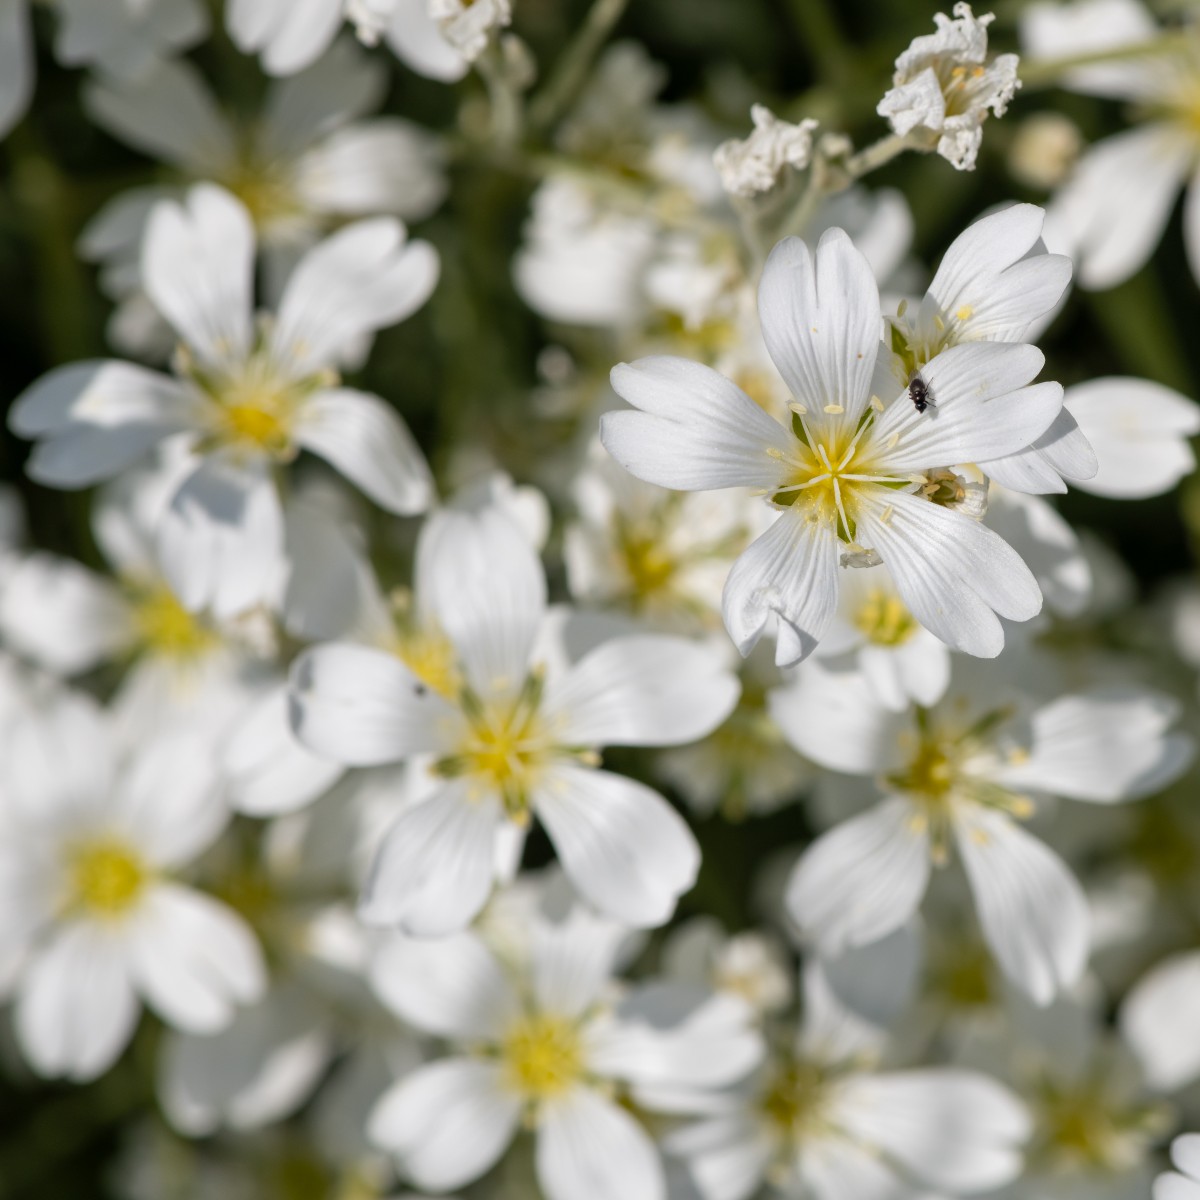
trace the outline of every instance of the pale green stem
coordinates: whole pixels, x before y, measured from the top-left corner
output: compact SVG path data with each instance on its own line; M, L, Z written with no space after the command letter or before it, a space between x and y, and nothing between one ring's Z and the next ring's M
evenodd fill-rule
M486 85L491 107L491 130L495 145L505 150L511 149L520 142L524 125L524 107L521 94L511 78L499 46L494 42L476 62L476 68Z
M572 41L560 57L554 70L530 104L530 125L534 130L545 131L553 126L580 90L594 59L625 10L629 0L595 0Z

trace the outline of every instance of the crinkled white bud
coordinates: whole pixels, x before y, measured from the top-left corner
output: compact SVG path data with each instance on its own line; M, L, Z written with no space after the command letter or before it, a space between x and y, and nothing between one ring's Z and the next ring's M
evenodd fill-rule
M770 190L778 181L781 172L786 165L801 170L809 164L812 148L812 133L819 123L814 119L805 119L796 125L779 119L765 106L755 104L750 110L755 129L747 139L731 139L721 144L714 153L713 159L726 191L734 195L749 196Z
M391 21L396 7L396 0L346 0L345 9L345 17L354 27L359 41L368 46L377 45Z
M474 61L483 53L494 30L511 24L511 5L509 0L428 0L428 10L431 17L439 23L443 37L469 61Z
M916 38L896 62L893 86L877 106L878 114L887 117L894 131L902 136L921 126L938 134L937 152L959 170L973 169L982 137L981 127L989 112L1002 116L1020 82L1017 77L1018 55L1003 53L987 64L987 27L994 18L990 13L976 19L967 3L957 3L952 20L941 13L935 15L937 33Z

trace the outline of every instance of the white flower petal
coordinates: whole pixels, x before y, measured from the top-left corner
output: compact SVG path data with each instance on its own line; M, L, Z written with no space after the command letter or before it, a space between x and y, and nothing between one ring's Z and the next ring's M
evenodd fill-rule
M98 1076L111 1066L131 1038L140 1010L121 951L120 944L103 929L77 922L62 928L28 966L16 999L15 1031L23 1052L40 1074L82 1081Z
M548 718L555 721L556 735L563 744L585 746L628 745L668 746L692 742L712 732L732 711L740 691L740 683L727 668L726 655L710 646L673 637L648 635L612 638L598 647L547 687L543 708Z
M797 863L788 882L786 902L789 917L807 937L813 939L823 954L835 955L848 948L877 941L904 924L919 907L928 885L930 870L930 846L927 826L908 800L893 796L865 813L843 822L814 842Z
M25 0L6 0L0 7L0 138L4 137L21 118L27 109L34 90L36 56L30 23L29 8Z
M723 591L722 610L727 630L743 656L748 655L766 630L772 614L778 619L776 661L779 666L791 666L808 656L815 648L837 609L838 594L838 543L833 526L807 521L789 508L738 557L730 571Z
M1013 549L993 531L962 514L904 493L892 492L885 505L874 495L860 515L858 536L864 545L874 546L888 566L902 598L912 615L951 647L979 657L995 657L1003 647L1003 630L995 614L1014 620L1028 620L1040 611L1042 596L1032 573ZM890 508L887 521L881 517Z
M184 204L164 200L151 214L142 248L141 275L146 294L204 365L217 368L244 360L250 349L253 336L252 320L255 237L251 218L243 205L224 189L205 182L190 189Z
M390 512L405 515L425 510L433 496L433 479L426 460L400 415L377 396L344 388L320 391L306 401L293 433L297 444L323 457L380 506Z
M273 75L289 75L308 66L317 59L333 40L342 20L342 4L335 0L230 0L226 21L231 38L244 53L261 52L263 69Z
M857 1200L919 1200L918 1194L906 1184L875 1154L833 1130L807 1139L795 1162L796 1171L804 1188L811 1192L814 1200L847 1200L850 1196Z
M564 870L579 893L600 911L639 928L654 927L668 921L680 896L694 885L699 866L700 851L687 824L661 795L637 781L604 772L563 765L548 773L537 789L533 805L555 848Z
M370 964L369 976L373 990L388 1008L407 1023L424 1032L447 1038L491 1042L500 1042L508 1025L522 1013L519 998L498 959L476 933L465 932L435 939L413 939L394 934L383 945Z
M436 250L427 241L408 241L404 224L392 218L384 217L356 222L333 234L306 254L289 277L271 337L272 356L293 377L297 379L329 365L339 354L363 336L404 320L424 304L437 284L440 266Z
M960 805L955 814L955 837L973 893L983 934L1006 975L1039 1005L1047 1005L1057 993L1079 981L1086 964L1089 947L1089 924L1087 903L1080 886L1059 857L1036 838L1014 824L1004 813L974 805Z
M319 755L347 765L366 766L395 762L412 754L435 751L447 744L445 727L457 728L462 720L441 696L429 689L394 655L369 647L348 643L331 643L308 649L292 665L290 679L292 727L300 741Z
M601 416L600 433L602 442L613 458L639 479L666 487L684 491L742 487L774 488L781 482L783 471L778 455L788 444L789 434L736 385L709 367L685 359L668 356L651 356L615 366L610 375L613 389L637 411L608 412Z
M1195 469L1195 457L1187 439L1200 432L1200 406L1177 392L1149 380L1108 376L1071 387L1066 394L1065 405L1093 447L1099 465L1092 477L1072 480L1077 488L1098 495L1124 499L1138 499L1163 493Z
M227 781L230 807L247 815L261 817L296 811L310 804L330 788L344 774L342 764L310 752L297 738L290 727L287 687L277 687L242 716L222 752L221 769Z
M396 1156L402 1171L421 1187L441 1192L467 1184L482 1175L499 1159L516 1133L521 1111L519 1094L503 1089L501 1065L491 1062L452 1058L421 1067L404 1077L381 1097L369 1117L368 1136L374 1144Z
M285 573L283 516L278 493L265 463L240 465L212 457L201 461L181 484L159 522L156 545L164 577L183 606L194 611L209 607L218 619L234 616L258 605L272 605L281 590Z
M990 1191L1014 1180L1022 1170L1021 1145L1033 1131L1029 1112L1009 1090L984 1075L950 1067L853 1077L840 1084L838 1104L839 1123L854 1139L883 1152L918 1180L941 1192L957 1194Z
M1170 1151L1172 1161L1177 1168L1187 1174L1190 1178L1200 1182L1200 1134L1191 1133L1178 1136L1172 1141Z
M130 969L137 987L148 1003L168 1024L190 1033L212 1033L229 1025L238 1006L253 1003L265 993L266 973L261 950L250 928L233 910L197 891L171 883L161 882L154 884L129 926Z
M667 1193L661 1160L650 1136L630 1113L591 1089L579 1087L543 1107L535 1152L538 1181L548 1200L666 1200Z
M395 0L392 20L386 32L387 42L399 59L415 71L431 79L449 83L458 82L469 70L469 62L445 38L438 22L431 17L429 7L425 0Z
M416 937L440 937L462 930L482 908L492 890L496 839L502 816L497 798L472 796L468 782L453 781L426 800L405 811L392 826L378 850L360 899L359 915L367 924L393 926Z
M1194 153L1188 137L1165 122L1152 122L1097 142L1084 153L1072 178L1052 201L1047 222L1071 249L1080 286L1090 289L1108 289L1132 275L1149 257L1162 234L1181 183L1191 168Z
M1175 1092L1200 1077L1200 1010L1194 1001L1200 993L1200 951L1173 956L1157 964L1138 981L1125 997L1119 1015L1121 1033L1135 1054L1149 1086L1160 1092Z
M825 231L814 254L800 238L785 238L774 247L763 270L757 299L763 338L770 355L796 400L807 406L809 427L818 440L827 441L820 430L855 427L866 407L883 327L877 286L869 264L844 231L836 228ZM825 406L836 406L839 412L832 417L825 414Z
M1200 1200L1200 1183L1192 1178L1186 1178L1173 1172L1157 1175L1153 1185L1153 1200Z
M533 931L533 992L540 1010L571 1018L580 1017L599 1000L613 973L619 953L626 944L628 931L623 925L596 915L582 905L574 904L565 918L556 921L544 920L537 923Z

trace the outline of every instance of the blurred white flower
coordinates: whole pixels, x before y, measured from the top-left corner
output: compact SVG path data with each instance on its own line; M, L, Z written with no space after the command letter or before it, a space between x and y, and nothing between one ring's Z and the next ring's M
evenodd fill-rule
M770 935L750 930L729 936L714 918L698 916L672 930L662 947L662 970L668 977L740 997L761 1017L787 1008L793 997L793 972L784 947Z
M747 139L731 139L721 144L714 153L714 162L726 191L736 196L749 196L768 191L776 185L785 166L801 171L809 164L812 147L812 134L819 124L815 119L805 119L796 125L779 119L764 105L756 104L750 109L754 130Z
M1200 1134L1191 1133L1179 1136L1171 1143L1171 1160L1177 1170L1160 1175L1153 1184L1153 1200L1200 1200Z
M921 412L887 369L876 370L881 320L877 287L868 264L841 230L826 232L814 256L799 238L782 241L768 259L759 292L759 314L766 346L795 398L790 429L773 420L733 383L707 367L678 358L654 357L613 368L613 387L635 409L603 415L600 434L611 455L637 477L681 491L757 487L779 514L773 525L737 560L726 583L723 606L726 626L743 655L761 638L773 616L778 618L777 662L787 666L807 656L823 637L836 609L841 564L887 563L898 590L915 618L949 645L975 655L996 656L1004 643L997 615L1026 621L1041 609L1040 591L1025 565L1004 541L960 511L970 489L951 468L956 464L1003 457L1028 446L1049 427L1061 411L1062 389L1055 382L1028 386L1045 360L1033 346L979 342L950 347L927 365L922 376L938 407Z
M616 1087L654 1087L690 1097L740 1079L762 1059L762 1043L743 1000L679 984L651 983L622 992L611 979L616 951L627 930L575 906L561 921L538 920L532 932L532 957L514 972L471 932L432 942L397 938L385 945L372 966L372 980L382 1000L410 1025L451 1042L452 1052L405 1076L382 1097L370 1120L371 1139L397 1156L401 1170L420 1186L440 1191L467 1184L490 1168L508 1147L522 1122L535 1133L537 1182L548 1200L665 1199L667 1189L658 1152L649 1133L615 1093Z
M936 151L958 170L973 170L982 139L982 125L990 112L1001 117L1020 84L1017 78L1018 56L1004 53L987 62L987 28L994 18L992 14L974 18L970 5L961 2L954 5L954 19L935 13L936 34L917 37L896 61L892 87L878 105L877 112L888 119L896 134L905 136L920 128L936 136Z
M1126 995L1119 1014L1121 1032L1137 1056L1150 1086L1165 1091L1174 1091L1200 1078L1200 1016L1194 1002L1200 988L1200 952L1193 951L1171 956L1158 963L1137 982Z
M293 721L300 740L318 753L349 765L379 764L428 753L445 783L432 797L401 816L385 839L364 894L361 911L370 923L397 925L409 933L437 936L463 927L481 909L491 890L496 839L510 823L522 830L535 814L546 829L573 886L600 909L640 927L662 924L695 880L700 853L686 824L658 793L630 779L597 769L601 745L667 745L689 742L711 731L732 709L739 687L718 653L682 639L651 635L610 638L563 670L545 652L546 585L542 566L523 535L498 511L477 513L444 513L428 546L433 615L443 633L437 674L413 670L394 654L348 643L327 644L305 652L292 668Z
M956 846L973 893L984 935L1008 977L1041 1005L1080 978L1088 955L1087 909L1082 890L1058 855L1016 823L1034 814L1037 801L1054 795L1105 805L1145 797L1179 775L1191 761L1192 739L1169 731L1178 714L1178 705L1163 696L1129 687L1085 695L1068 695L1037 707L1017 695L997 695L996 680L967 675L938 707L901 714L885 708L866 680L852 674L834 675L809 662L790 685L771 695L771 713L794 746L818 765L852 775L879 775L885 796L878 805L823 834L803 855L790 880L787 901L790 917L826 954L869 943L898 928L918 909L929 884L931 867L944 865Z
M272 471L305 449L324 457L391 513L414 513L428 506L433 493L428 465L399 415L380 398L341 386L330 364L348 342L405 318L422 305L436 285L437 253L426 242L407 242L403 224L387 218L358 222L336 233L307 253L290 279L275 320L255 328L253 309L254 232L247 210L225 191L209 184L191 189L186 206L164 201L151 216L141 269L148 295L181 337L175 378L116 361L94 361L59 367L19 396L9 417L13 430L40 441L27 467L32 477L51 486L78 488L118 475L167 438L180 434L194 456L159 525L159 555L165 575L187 609L211 605L218 616L231 615L271 597L277 584L284 529L281 505Z
M8 802L1 817L6 832L0 843L0 959L22 949L25 959L16 992L15 1027L21 1049L39 1074L87 1079L106 1071L130 1040L143 1000L170 1025L193 1032L214 1031L231 1023L239 1007L260 998L267 980L261 954L251 930L230 908L172 878L211 844L227 821L208 741L186 730L163 731L129 750L119 745L115 728L89 699L71 694L43 710L27 712L5 768Z

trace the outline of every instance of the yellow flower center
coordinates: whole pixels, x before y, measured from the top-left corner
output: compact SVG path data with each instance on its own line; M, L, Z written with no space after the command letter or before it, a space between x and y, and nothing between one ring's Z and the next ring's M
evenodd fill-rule
M136 903L147 880L148 873L141 859L131 848L116 840L103 839L79 845L70 853L69 866L70 903L72 908L81 909L92 916L113 917L121 915Z
M510 1029L501 1046L501 1055L507 1081L513 1089L528 1099L538 1101L556 1096L575 1084L584 1074L583 1050L577 1027L567 1019L549 1014L533 1014L520 1020Z
M1167 1132L1171 1123L1170 1109L1165 1105L1122 1099L1104 1079L1091 1078L1069 1088L1047 1083L1040 1094L1038 1128L1042 1136L1036 1156L1044 1164L1060 1171L1065 1169L1120 1172L1131 1168L1141 1161L1153 1142Z
M434 691L449 699L455 697L463 684L454 646L438 629L403 630L397 634L394 652L417 677Z
M291 449L290 426L295 400L287 387L248 380L236 382L219 395L218 432L223 441L263 451L277 457L287 456Z
M257 229L269 230L272 225L303 214L303 209L291 180L286 173L271 165L258 160L251 152L246 152L238 163L219 181L242 202L248 210Z
M164 585L155 585L136 596L134 603L133 620L141 646L151 654L183 660L195 660L213 649L221 642L218 634L180 604L176 596Z
M894 647L908 642L920 627L898 596L881 588L874 588L854 614L854 624L872 644Z
M677 570L678 564L663 548L659 539L650 536L623 539L621 543L624 570L629 581L629 590L631 601L636 608L669 589Z
M821 1120L826 1090L826 1079L820 1068L812 1063L796 1062L787 1065L772 1078L760 1102L761 1111L771 1125L788 1139L794 1141L799 1140Z

